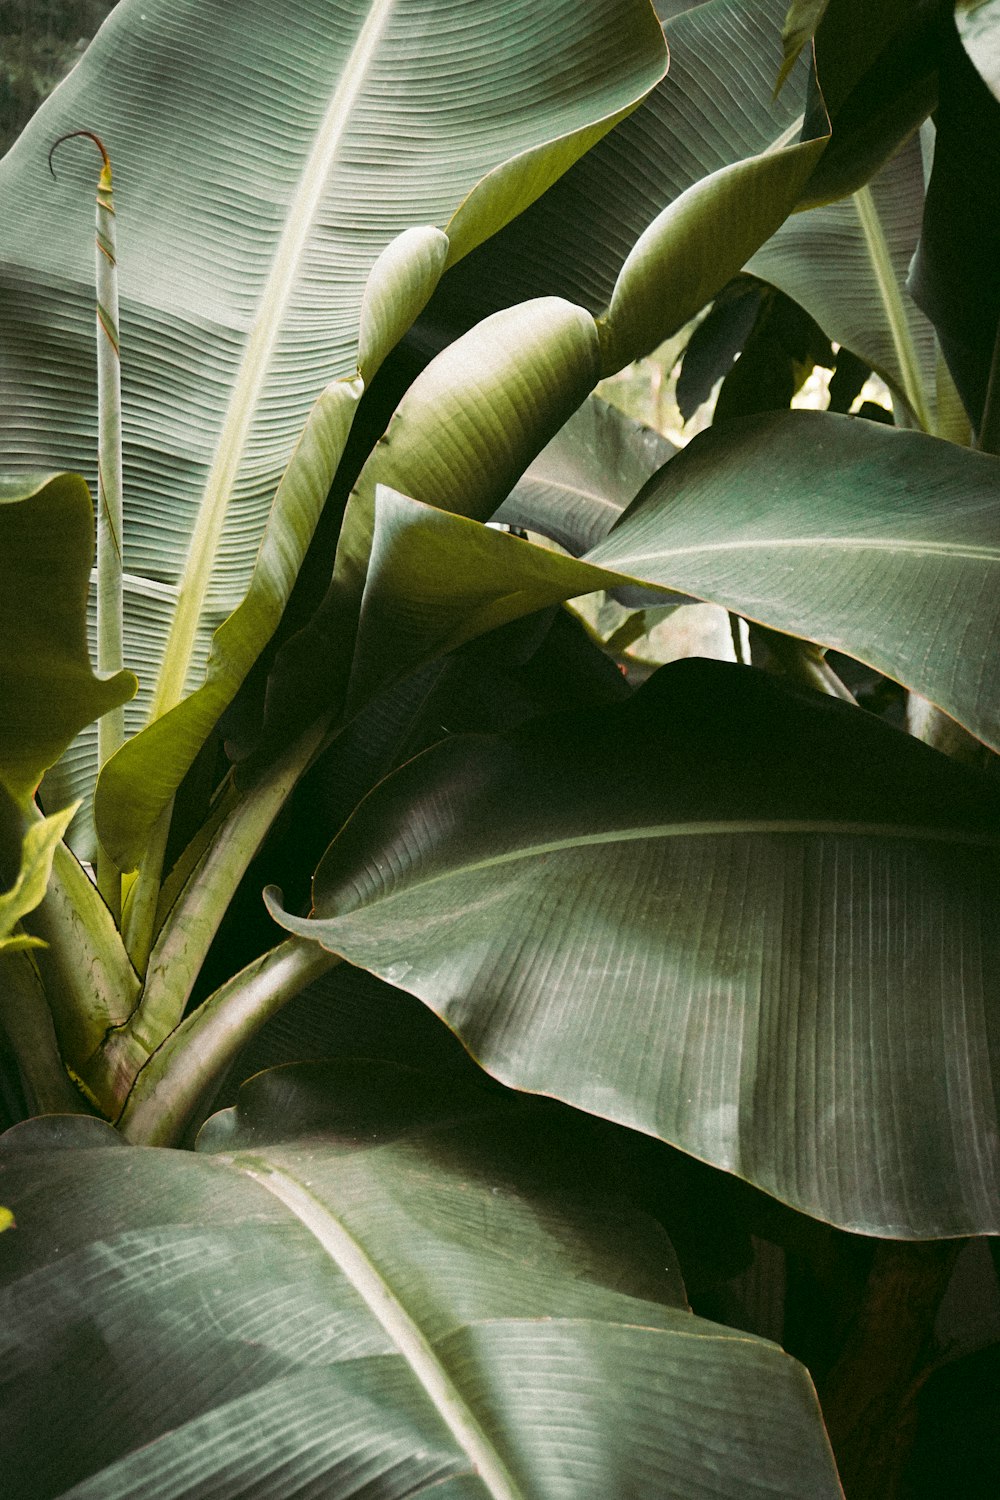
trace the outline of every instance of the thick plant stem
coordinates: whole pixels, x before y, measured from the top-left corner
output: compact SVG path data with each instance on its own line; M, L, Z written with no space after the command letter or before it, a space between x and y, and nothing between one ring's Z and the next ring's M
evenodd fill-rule
M820 648L811 643L756 624L750 624L751 653L754 663L775 668L783 675L806 686L856 705L856 699L826 661Z
M173 807L172 799L164 809L155 825L126 905L124 927L124 939L129 956L138 973L145 974L154 939L164 860Z
M895 351L900 370L905 398L913 414L925 432L933 432L933 422L921 381L918 361L899 284L871 190L867 185L854 193L853 199L890 327Z
M109 1035L85 1082L111 1114L120 1109L141 1068L181 1022L196 979L233 894L278 812L325 737L325 723L311 729L253 790L244 796L220 827L168 915L150 956L140 1002L126 1024Z
M242 1046L278 1010L313 981L342 960L306 939L290 938L243 969L219 989L169 1036L139 1073L118 1124L121 1131L134 1144L169 1146L179 1141L200 1103L209 1096Z
M52 873L44 901L25 920L28 930L48 945L35 956L51 1009L63 1057L74 1073L82 1073L91 1057L99 1050L110 1028L124 1024L131 1013L139 995L139 980L130 964L116 926L104 901L71 851L63 844L55 850Z

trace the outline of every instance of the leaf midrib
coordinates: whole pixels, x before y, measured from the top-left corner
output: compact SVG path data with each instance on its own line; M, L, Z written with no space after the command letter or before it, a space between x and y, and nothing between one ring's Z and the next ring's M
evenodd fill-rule
M522 1488L518 1485L463 1396L446 1371L435 1350L366 1253L335 1215L293 1176L260 1159L229 1157L222 1159L255 1181L285 1205L310 1233L351 1284L405 1360L493 1500L529 1500Z
M395 4L395 0L374 0L344 67L294 193L242 357L209 472L178 591L178 599L150 709L150 724L181 701L231 497L282 322L298 277L301 258L322 196L358 97Z
M624 556L601 557L597 548L583 560L596 566L622 571L628 568L647 567L650 562L702 554L737 551L769 551L779 548L798 548L837 549L848 551L887 551L916 554L922 556L946 556L968 561L1000 562L1000 545L994 546L941 542L926 542L897 538L849 538L825 535L793 538L743 538L673 547ZM637 574L634 581L643 582Z
M833 820L730 820L648 825L638 828L614 829L524 846L482 859L459 864L420 879L411 880L360 908L404 898L417 889L456 879L465 879L479 872L578 848L670 838L720 836L752 836L762 834L832 834L844 837L883 838L1000 849L1000 836L958 829L936 828L923 825L882 824ZM316 924L338 919L336 912L326 916L293 919L296 924L288 929L307 935ZM322 881L322 864L316 878Z

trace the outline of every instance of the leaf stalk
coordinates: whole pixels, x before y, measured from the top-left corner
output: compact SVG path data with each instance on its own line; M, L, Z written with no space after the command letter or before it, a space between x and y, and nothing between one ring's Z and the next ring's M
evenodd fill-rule
M243 1045L282 1007L316 979L342 960L309 940L291 937L250 964L219 988L168 1037L140 1071L118 1123L122 1134L135 1144L163 1146L177 1144L202 1101L210 1095Z

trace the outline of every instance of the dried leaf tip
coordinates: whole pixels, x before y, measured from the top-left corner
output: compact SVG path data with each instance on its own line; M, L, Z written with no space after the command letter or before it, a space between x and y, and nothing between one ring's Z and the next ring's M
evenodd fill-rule
M93 141L100 151L103 162L102 176L106 177L110 182L111 172L111 165L108 153L101 138L94 132L87 129L79 129L66 133L58 138L51 147L48 154L48 161L50 172L55 180L56 176L53 164L53 156L58 147L67 140L79 137L86 137Z

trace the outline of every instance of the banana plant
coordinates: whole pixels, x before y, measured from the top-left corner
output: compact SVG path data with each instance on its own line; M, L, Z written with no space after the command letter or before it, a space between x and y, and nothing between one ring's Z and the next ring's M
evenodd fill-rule
M124 0L0 167L3 396L11 416L0 499L0 1017L6 1134L0 1141L1 1263L12 1349L3 1422L11 1494L446 1494L501 1497L842 1494L832 1447L851 1494L901 1494L909 1402L933 1358L927 1333L962 1241L997 1235L996 786L1000 519L990 405L956 423L945 314L917 308L904 283L924 214L926 115L937 97L924 5L715 0L689 8L627 0L460 6L438 0L262 5ZM592 395L599 383L690 321L745 267L789 295L890 383L897 429L827 412L756 415L715 426L680 452ZM559 606L598 590L635 612L702 601L733 617L734 660L675 662L637 690ZM826 655L831 651L928 700L980 748L970 767L856 707ZM838 1266L846 1308L819 1352L795 1331L793 1290L802 1266ZM787 1264L785 1316L750 1293L765 1241ZM739 619L770 644L769 672L745 662ZM94 287L90 195L98 166L98 286Z

